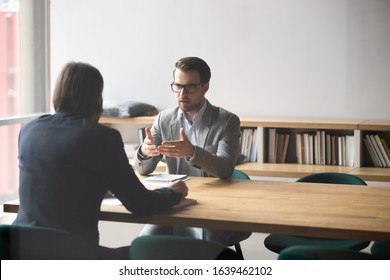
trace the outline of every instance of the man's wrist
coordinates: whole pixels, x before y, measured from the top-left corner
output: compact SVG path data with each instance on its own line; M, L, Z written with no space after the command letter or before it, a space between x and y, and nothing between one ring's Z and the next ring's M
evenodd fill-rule
M193 151L192 156L186 157L185 158L186 162L190 163L193 159L195 157L196 147L197 146L193 145Z

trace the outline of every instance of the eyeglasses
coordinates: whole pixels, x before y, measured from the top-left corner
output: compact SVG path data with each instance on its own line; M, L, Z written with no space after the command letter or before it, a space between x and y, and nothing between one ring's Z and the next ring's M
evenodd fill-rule
M172 83L171 86L172 91L176 93L180 93L183 89L188 93L194 93L196 90L197 86L204 84L201 82L197 84L180 85L182 84L180 84Z

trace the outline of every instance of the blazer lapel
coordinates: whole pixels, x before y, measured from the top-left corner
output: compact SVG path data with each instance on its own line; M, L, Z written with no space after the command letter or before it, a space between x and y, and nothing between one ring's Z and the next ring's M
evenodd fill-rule
M204 148L210 129L211 122L212 116L212 107L208 101L206 99L207 105L206 103L206 108L203 114L202 119L200 126L197 144L200 147Z
M173 119L171 121L169 129L170 129L170 139L173 140L178 140L180 139L180 130L182 126L181 121L178 117L177 113L176 115L177 116ZM178 136L179 138L177 138Z

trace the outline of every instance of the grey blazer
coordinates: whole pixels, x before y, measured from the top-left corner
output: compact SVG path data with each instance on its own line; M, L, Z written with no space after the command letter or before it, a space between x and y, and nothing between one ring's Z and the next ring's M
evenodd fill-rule
M167 165L167 172L171 174L187 174L188 166L197 167L196 176L209 177L228 178L233 172L239 153L240 129L240 119L234 114L222 108L211 105L206 99L206 108L203 115L200 127L194 155L191 159L186 158L164 157ZM160 112L156 118L151 130L155 145L159 145L164 141L180 139L180 130L182 123L179 117L179 108L177 107ZM154 171L158 163L163 157L143 157L138 150L134 158L136 170L142 175L148 174Z

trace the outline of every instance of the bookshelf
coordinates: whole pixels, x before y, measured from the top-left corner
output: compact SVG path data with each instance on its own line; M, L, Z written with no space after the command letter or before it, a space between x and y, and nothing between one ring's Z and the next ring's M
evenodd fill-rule
M381 135L389 146L390 142L390 121L349 120L315 119L304 119L245 117L241 117L241 126L242 130L246 128L255 129L256 137L253 137L257 155L254 162L245 162L235 167L251 176L284 177L289 177L298 178L309 174L321 172L338 172L354 174L365 180L384 182L390 182L390 168L382 167L375 167L365 146L364 141L365 134L376 133ZM353 165L317 164L298 164L296 151L296 133L311 133L315 134L316 131L323 131L335 135L345 135L352 136L353 142ZM285 163L270 163L268 155L269 144L268 140L270 129L275 129L281 133L290 133L290 140ZM147 126L152 126L155 117L140 117L123 119L109 118L101 118L99 123L110 124L135 124Z
M122 118L102 117L100 118L99 122L103 124L110 124L108 125L115 124L135 124L148 125L152 125L155 118L155 116L142 116L142 117Z

